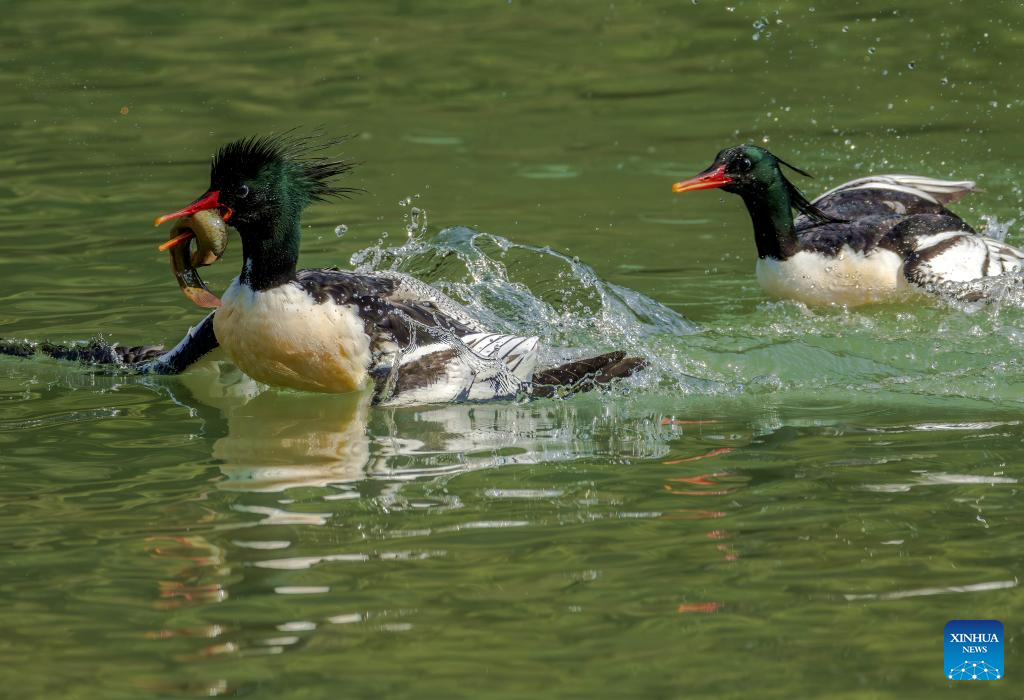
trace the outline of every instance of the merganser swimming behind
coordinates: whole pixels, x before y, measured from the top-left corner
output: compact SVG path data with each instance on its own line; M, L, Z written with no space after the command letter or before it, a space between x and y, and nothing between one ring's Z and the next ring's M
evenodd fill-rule
M765 149L750 144L722 150L708 168L696 176L673 185L674 192L716 188L742 196L752 220L758 255L757 276L762 288L772 297L799 301L811 305L833 304L850 306L891 300L910 290L937 291L947 283L961 283L1022 269L1023 251L979 234L945 206L976 189L973 181L946 181L908 175L883 175L860 178L838 186L809 202L781 171L782 164L805 176L805 172L788 164Z
M504 335L487 331L457 303L426 283L400 273L361 274L332 268L297 270L301 213L309 203L353 191L333 185L331 179L350 170L350 163L321 156L322 146L307 140L287 136L243 139L223 146L213 160L209 189L188 207L158 218L155 223L214 209L241 234L243 261L241 272L223 295L220 304L172 350L159 357L150 368L161 373L177 373L219 345L248 376L274 386L333 393L352 391L373 380L376 400L393 404L510 398L522 393L546 395L584 390L636 372L645 361L615 352L538 371L539 338Z

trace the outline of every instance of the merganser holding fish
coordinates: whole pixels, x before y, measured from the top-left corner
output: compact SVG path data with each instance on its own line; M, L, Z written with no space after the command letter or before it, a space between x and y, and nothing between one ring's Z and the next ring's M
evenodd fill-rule
M538 370L539 339L488 332L457 303L429 285L401 273L364 274L336 269L297 269L301 214L309 203L352 192L331 182L351 169L351 164L322 155L323 147L307 139L285 136L242 139L223 146L213 160L209 188L184 209L157 218L156 223L213 212L241 234L243 266L215 309L173 349L152 361L146 369L159 373L178 373L219 345L235 365L255 379L274 386L329 393L349 392L374 381L377 400L394 404L511 398L520 394L545 395L584 390L635 373L645 361L616 352ZM186 231L161 248L173 248L190 239ZM201 282L181 285L188 292L202 286Z

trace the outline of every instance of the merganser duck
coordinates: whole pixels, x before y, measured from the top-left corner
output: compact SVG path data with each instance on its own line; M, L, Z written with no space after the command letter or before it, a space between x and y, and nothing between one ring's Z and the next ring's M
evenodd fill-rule
M742 196L752 220L758 255L757 276L762 288L772 297L799 301L809 305L833 304L851 306L889 300L909 290L940 291L946 283L961 283L1022 269L1023 251L977 233L959 217L944 206L976 189L973 181L947 181L908 175L882 175L860 178L831 189L810 203L784 175L780 165L810 177L761 147L746 145L723 149L708 168L696 176L673 185L674 193L716 188Z
M633 374L645 361L614 352L539 371L539 338L490 333L454 301L427 284L401 273L362 274L338 269L298 269L301 213L311 203L354 191L331 183L335 177L350 171L351 163L322 156L323 145L289 135L241 139L223 146L213 158L209 188L186 208L157 218L156 224L212 209L241 234L243 269L222 296L221 305L188 333L176 347L147 364L147 372L178 373L219 345L237 367L254 379L274 386L329 393L352 392L373 381L376 401L392 404L512 398L522 393L544 396L584 390Z

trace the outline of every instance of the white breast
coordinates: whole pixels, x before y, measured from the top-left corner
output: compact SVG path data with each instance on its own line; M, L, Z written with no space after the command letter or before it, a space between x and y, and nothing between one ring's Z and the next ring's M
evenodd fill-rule
M365 382L370 361L369 337L364 332L362 321L353 307L336 304L329 300L319 304L295 284L287 284L264 291L254 291L236 278L222 297L222 305L214 314L214 330L218 341L232 361L250 377L272 385L319 392L338 393L359 389Z
M902 260L896 253L878 248L866 254L855 252L845 245L834 258L813 252L802 251L783 261L771 258L759 259L757 263L758 281L767 294L775 298L796 300L809 305L825 305L829 304L853 306L888 300L910 289L902 272Z

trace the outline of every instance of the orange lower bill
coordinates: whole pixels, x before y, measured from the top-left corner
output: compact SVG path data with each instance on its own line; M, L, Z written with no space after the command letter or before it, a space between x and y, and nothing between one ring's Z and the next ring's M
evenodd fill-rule
M159 246L158 250L162 252L168 250L193 238L195 234L190 231L188 231L170 239Z

